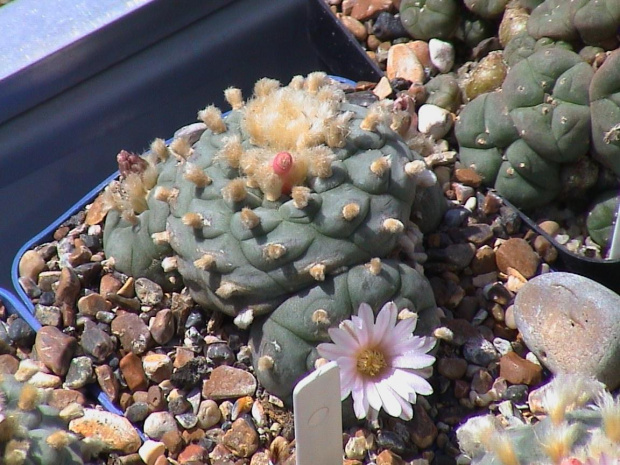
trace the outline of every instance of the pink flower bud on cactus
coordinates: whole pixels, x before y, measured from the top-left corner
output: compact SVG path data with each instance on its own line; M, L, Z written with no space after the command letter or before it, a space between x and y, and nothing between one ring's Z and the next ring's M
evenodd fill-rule
M279 152L274 158L272 164L273 169L275 174L282 178L284 178L290 171L293 165L293 160L291 154L287 152Z

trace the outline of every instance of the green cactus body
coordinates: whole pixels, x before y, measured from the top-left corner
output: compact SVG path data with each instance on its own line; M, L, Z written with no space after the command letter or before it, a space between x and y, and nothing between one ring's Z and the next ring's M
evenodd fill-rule
M67 430L68 422L62 419L57 410L45 404L45 392L29 385L16 381L12 375L2 374L0 378L0 462L7 465L47 465L52 464L75 465L84 463L82 459L85 445L74 435Z
M477 170L483 177L486 184L494 187L498 192L519 207L526 209L544 205L555 198L561 190L560 175L561 165L573 163L587 154L590 146L590 125L589 88L593 73L592 68L575 53L557 46L543 48L522 59L510 69L503 83L501 92L480 95L463 108L454 131L460 146L461 162Z
M519 137L509 116L508 111L501 92L495 92L481 94L466 105L462 110L455 126L455 134L460 146L459 156L461 163L468 167L474 168L483 178L483 182L488 186L494 186L501 163L502 165L503 150Z
M593 201L587 216L586 225L589 234L594 241L602 247L606 249L609 245L610 240L616 219L617 211L620 199L616 190L602 192Z
M461 93L456 76L450 73L438 75L429 80L425 85L427 96L425 103L438 106L455 113L462 102Z
M459 22L459 3L455 0L403 0L400 5L400 15L403 26L413 38L423 40L428 40L432 38L449 39L454 34Z
M528 24L528 33L537 39L544 37L572 42L580 40L589 45L601 46L612 50L617 44L617 30L620 25L620 4L615 0L577 0L568 2L563 0L546 0L532 11Z
M595 158L614 172L616 176L620 176L620 81L617 76L620 68L620 51L616 50L609 55L603 64L595 73L590 84L590 96L592 115L592 139Z
M487 19L493 19L499 17L504 13L508 0L488 0L484 1L476 0L464 0L464 3L467 8L475 14Z
M272 86L219 120L223 128L207 129L185 157L172 154L155 165L159 174L156 185L147 195L147 209L129 221L120 213L110 214L106 220L104 243L107 256L114 258L117 269L133 276L157 277L156 268L161 278L161 261L168 256L174 256L183 281L198 304L234 315L249 307L257 315L271 311L290 294L322 281L326 275L389 253L394 249L404 226L408 223L416 192L416 177L409 170L409 163L422 160L381 120L381 108L370 110L346 103L342 90L322 82L313 90L308 90L309 77L305 88ZM276 175L270 164L280 152L290 155L297 178L289 186ZM190 168L209 180L208 184L197 186L195 179L187 174Z
M439 323L435 310L435 303L432 291L426 278L415 270L395 261L374 259L371 263L359 265L312 288L306 293L296 295L285 301L263 321L253 325L251 331L251 343L255 372L258 379L268 391L288 400L295 384L306 372L313 369L318 355L315 347L318 343L328 341L327 328L336 326L356 312L362 302L369 303L372 308L378 310L386 301L394 301L400 309L406 308L418 314L419 318L416 333L429 335Z

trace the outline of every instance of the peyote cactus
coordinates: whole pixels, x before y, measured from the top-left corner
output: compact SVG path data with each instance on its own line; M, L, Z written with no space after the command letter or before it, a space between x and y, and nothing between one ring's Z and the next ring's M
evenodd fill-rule
M620 199L616 190L608 190L599 194L593 201L587 216L586 225L588 233L593 240L602 247L606 249L610 245L609 242L611 238L614 227L617 212Z
M355 288L331 284L352 274L357 265L389 256L399 249L413 251L411 211L416 198L428 200L418 188L437 184L420 156L412 151L389 126L391 115L380 103L367 108L347 103L344 92L323 73L314 73L305 78L296 76L287 87L270 78L257 81L252 99L244 102L238 89L229 89L224 93L233 110L225 117L213 105L200 112L204 131L197 142L182 132L167 147L160 139L153 144L151 154L143 158L124 154L120 157L123 180L109 186L103 195L110 208L104 230L104 250L118 270L136 277L145 276L163 283L167 274L178 272L197 304L232 315L240 326L250 325L254 317L276 310L277 316L289 312L291 299L300 299L296 307L312 305L312 291L320 285L334 302L343 302L344 308L325 304L326 316L321 321L336 325L351 312L347 294ZM286 349L287 361L276 361L276 373L279 365L295 364L299 349L285 330L269 330L282 317L268 317L263 323L265 336ZM381 281L368 292L367 301L411 299L404 289L399 292L399 275ZM421 298L425 306L432 293L427 289ZM294 374L304 373L308 365L303 362ZM439 189L428 191L442 197ZM258 342L256 347L260 352L265 345ZM415 271L408 269L402 279Z
M460 2L456 0L402 0L400 4L400 15L403 26L413 38L423 40L428 40L432 38L438 38L445 39L449 38L454 34L459 23Z
M8 465L43 465L56 464L71 465L84 463L82 458L86 451L86 444L67 429L68 420L59 415L59 411L45 403L45 392L29 384L25 384L16 380L14 376L7 374L0 374L0 463Z
M595 73L590 84L590 95L592 115L592 139L594 151L593 156L604 165L613 170L616 176L620 176L620 80L617 75L620 68L620 49L611 53L600 68Z
M544 37L572 42L580 40L589 45L601 46L607 49L613 49L618 43L617 35L620 24L620 3L615 0L575 0L571 1L559 0L546 0L532 10L527 26L529 34L538 39Z
M575 162L589 151L590 131L589 85L593 74L592 68L575 53L560 47L546 47L520 61L510 69L502 85L502 92L480 95L463 108L455 128L455 134L459 143L461 162L479 171L487 185L495 187L499 193L521 208L531 208L545 204L554 199L560 191L560 165Z
M596 463L618 464L614 459L620 458L620 399L614 397L598 382L573 375L560 375L546 386L542 401L546 414L540 421L526 424L514 417L502 418L489 415L471 418L457 429L457 437L461 450L471 461L472 465L538 464L542 465Z

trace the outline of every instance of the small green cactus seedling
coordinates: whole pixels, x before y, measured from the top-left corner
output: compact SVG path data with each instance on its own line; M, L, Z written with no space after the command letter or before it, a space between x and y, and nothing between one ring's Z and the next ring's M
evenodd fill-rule
M403 26L414 39L427 40L433 38L447 39L453 36L459 23L459 18L460 6L458 0L403 0L400 4L400 15Z
M620 457L620 399L613 397L600 383L574 375L559 375L547 386L542 401L546 415L538 422L526 424L515 417L508 419L489 415L471 418L458 428L457 437L462 452L471 459L472 465L519 465L532 464L549 465L575 463L597 463L604 458L615 459Z
M18 382L12 375L0 374L0 463L8 465L46 465L55 464L72 465L83 464L83 458L87 451L87 444L67 429L68 421L58 410L46 404L45 399L45 392L29 384Z

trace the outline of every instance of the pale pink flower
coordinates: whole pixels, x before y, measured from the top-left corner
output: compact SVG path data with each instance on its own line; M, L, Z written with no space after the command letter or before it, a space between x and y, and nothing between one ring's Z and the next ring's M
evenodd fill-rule
M319 344L317 348L320 355L325 358L336 361L340 368L341 396L343 400L351 393L355 412L358 418L376 418L382 407L389 415L407 420L411 419L413 415L412 403L416 402L417 394L428 395L433 392L431 385L423 378L430 376L429 368L435 361L435 357L427 353L435 346L436 340L431 337L419 337L412 334L416 326L417 318L406 318L397 322L398 309L393 302L388 302L381 309L375 322L373 312L368 304L363 303L359 306L358 315L342 322L339 327L329 329L329 335L334 343Z

